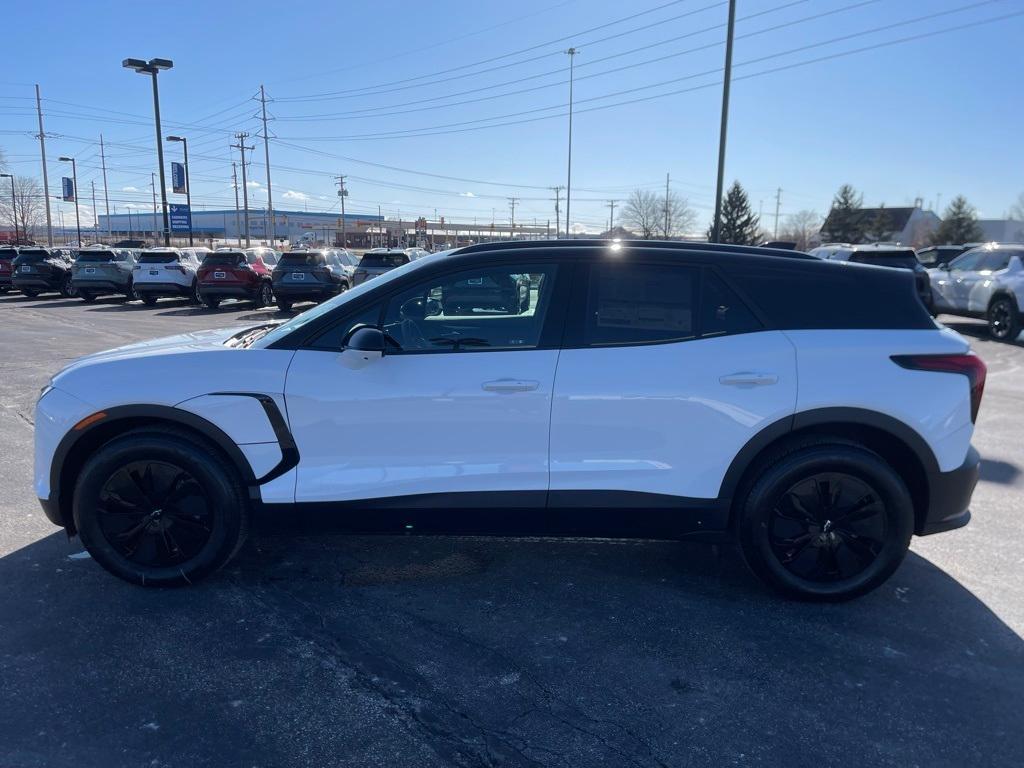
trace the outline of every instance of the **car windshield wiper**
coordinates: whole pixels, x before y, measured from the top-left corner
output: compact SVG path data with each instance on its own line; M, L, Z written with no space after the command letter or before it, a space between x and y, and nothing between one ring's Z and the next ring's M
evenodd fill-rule
M231 346L237 347L246 348L268 333L278 323L270 323L258 326L233 337Z
M450 346L454 349L458 349L463 346L490 346L490 342L485 339L470 337L458 337L454 338L448 337L436 337L428 340L433 344L441 346Z

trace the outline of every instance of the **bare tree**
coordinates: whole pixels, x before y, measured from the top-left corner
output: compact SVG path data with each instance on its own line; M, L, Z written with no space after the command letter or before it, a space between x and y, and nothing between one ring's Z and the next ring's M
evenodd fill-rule
M630 195L623 207L620 218L622 223L632 229L639 232L643 239L651 239L659 228L659 224L663 224L664 218L664 208L661 200L655 193L639 189L635 189Z
M660 209L660 216L656 224L656 231L660 237L667 239L692 232L697 222L697 214L690 206L688 200L674 192L669 192L667 199L663 195L658 202Z
M1013 220L1020 221L1024 220L1024 191L1018 197L1016 202L1009 208L1008 218Z
M824 219L816 212L809 210L802 210L788 216L779 236L780 240L796 242L796 250L807 250L818 239L818 235Z
M22 237L30 238L41 223L45 203L42 189L38 181L34 177L14 176L14 208L19 231ZM0 189L0 221L7 222L12 222L11 201L9 187L5 190Z

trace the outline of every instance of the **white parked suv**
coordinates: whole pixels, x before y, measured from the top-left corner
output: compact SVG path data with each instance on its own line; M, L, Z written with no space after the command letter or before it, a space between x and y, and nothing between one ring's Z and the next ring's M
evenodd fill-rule
M965 252L954 260L929 271L936 312L987 319L991 336L1000 340L1013 340L1020 334L1024 319L1021 309L1024 305L1024 244L1001 244L991 243Z
M980 458L970 445L986 370L959 334L936 325L918 298L910 271L827 262L796 252L702 244L579 240L479 245L417 259L286 322L190 334L132 345L79 359L54 376L37 403L34 488L49 519L78 535L98 563L123 579L150 586L192 583L221 567L239 548L253 510L284 515L307 507L372 523L386 518L402 528L416 519L439 525L455 509L471 531L502 519L515 531L540 521L548 531L588 534L624 531L716 541L735 539L754 574L786 594L807 599L846 599L883 583L902 561L911 537L966 525ZM528 304L503 302L506 285L526 285Z
M158 298L166 296L188 298L194 303L200 303L196 273L203 258L210 249L202 248L182 248L158 247L142 251L134 268L134 289L139 298L148 306L156 304Z

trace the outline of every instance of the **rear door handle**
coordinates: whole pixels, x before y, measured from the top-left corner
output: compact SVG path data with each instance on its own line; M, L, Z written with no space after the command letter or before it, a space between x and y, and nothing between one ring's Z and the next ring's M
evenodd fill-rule
M778 376L774 374L754 372L738 372L720 377L719 382L724 385L744 387L749 387L776 384L778 381Z
M501 393L511 393L537 390L539 386L539 381L529 380L522 380L509 378L505 378L482 383L482 388L486 391Z

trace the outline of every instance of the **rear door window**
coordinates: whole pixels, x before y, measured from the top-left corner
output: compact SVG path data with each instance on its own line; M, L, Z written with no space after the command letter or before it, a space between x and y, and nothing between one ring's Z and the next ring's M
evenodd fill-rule
M619 263L615 264L601 263L592 266L587 300L583 342L591 346L648 344L689 339L695 336L696 291L699 277L698 269L689 267L653 264Z
M973 271L977 270L982 259L986 253L985 251L969 251L956 259L950 263L950 271Z
M980 271L994 272L1006 269L1009 265L1009 261L1012 254L1007 251L990 251L981 259L976 269Z

